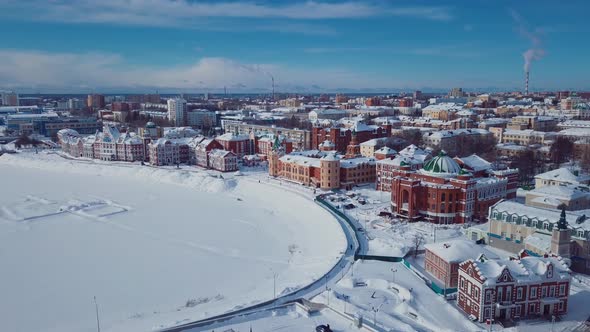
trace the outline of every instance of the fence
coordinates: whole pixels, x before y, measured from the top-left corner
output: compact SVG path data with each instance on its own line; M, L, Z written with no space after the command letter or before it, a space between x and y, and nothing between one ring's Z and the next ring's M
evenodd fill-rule
M359 232L357 230L357 225L345 214L332 205L322 198L318 196L314 199L318 203L323 207L327 209L338 217L345 221L350 227L353 231L357 242L359 244L355 251L354 258L356 260L362 259L363 260L372 260L388 262L401 262L404 258L395 256L390 256L372 255L360 254L361 250L361 245L363 242L360 237L365 235L359 235ZM367 250L362 251L366 252Z
M407 268L415 274L425 282L425 284L437 294L441 295L445 295L452 294L457 292L457 288L446 288L446 289L439 286L435 283L431 281L429 277L425 276L422 272L413 266L412 265L408 260L402 258L402 262L406 268Z

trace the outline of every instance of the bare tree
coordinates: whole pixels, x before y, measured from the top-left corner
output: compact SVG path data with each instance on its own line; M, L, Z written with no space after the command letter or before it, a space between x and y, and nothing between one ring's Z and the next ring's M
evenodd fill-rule
M413 252L414 258L416 257L420 246L424 244L425 240L423 235L419 233L416 233L413 238L412 240L413 248L414 249Z

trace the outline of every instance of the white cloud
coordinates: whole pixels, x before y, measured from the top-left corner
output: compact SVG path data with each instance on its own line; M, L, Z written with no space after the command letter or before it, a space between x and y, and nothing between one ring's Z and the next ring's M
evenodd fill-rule
M14 50L0 50L0 75L3 79L0 88L81 91L108 89L117 89L124 91L154 89L184 89L195 90L218 89L226 86L245 91L271 90L270 75L274 76L279 90L286 91L296 87L308 87L316 85L326 88L347 88L387 86L397 82L386 82L374 77L338 69L307 69L286 67L273 64L248 64L225 58L202 58L189 65L164 68L138 67L130 65L120 55L95 53L80 54Z
M215 18L252 18L308 20L360 18L382 16L414 17L432 20L445 21L452 19L450 8L438 6L393 6L385 2L368 2L352 1L339 3L315 1L299 1L280 5L250 1L211 1L207 2L182 0L66 0L6 0L0 6L0 10L14 19L10 12L27 12L25 19L45 20L72 23L100 23L201 28L209 29Z

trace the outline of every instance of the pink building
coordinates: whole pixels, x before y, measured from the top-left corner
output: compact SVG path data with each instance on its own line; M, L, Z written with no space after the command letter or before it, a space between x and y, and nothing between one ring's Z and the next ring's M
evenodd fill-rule
M235 153L229 151L214 149L208 153L209 157L209 167L216 170L223 172L238 171L238 159Z

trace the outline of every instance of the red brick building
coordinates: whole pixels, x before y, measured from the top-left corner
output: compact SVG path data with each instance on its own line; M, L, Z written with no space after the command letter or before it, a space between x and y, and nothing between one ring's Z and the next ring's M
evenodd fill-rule
M322 142L329 141L335 145L335 150L344 153L352 138L353 130L357 136L357 140L359 144L375 138L391 137L391 132L392 128L391 124L385 124L380 126L372 125L368 125L361 123L357 123L356 125L350 128L339 127L325 128L315 126L312 129L312 137L311 148L317 150Z
M443 152L425 163L423 168L418 170L412 170L412 164L400 163L399 169L394 169L391 180L391 196L392 212L399 217L414 220L422 219L430 222L446 224L451 223L461 223L487 219L487 207L503 198L515 198L516 193L508 189L516 186L515 170L489 172L487 177L476 177L468 171L460 167L458 163Z
M272 150L276 140L274 135L268 135L255 139L255 153L260 154L266 156ZM283 150L287 155L293 151L293 142L286 137L280 136L278 143L283 149Z
M196 165L207 168L209 165L209 152L215 149L223 149L223 147L220 143L213 139L206 139L202 141L195 147Z
M459 265L459 280L457 305L468 315L473 315L480 323L489 319L498 320L506 320L510 319L560 316L567 313L571 277L569 269L561 257L524 257L519 259L505 260L491 260L481 256L476 259L467 260Z
M425 245L425 260L424 267L426 271L433 277L445 288L455 288L458 286L459 269L459 264L469 259L475 258L482 254L489 258L497 257L482 246L466 240L455 240L446 242L430 243Z
M222 135L215 138L215 140L221 144L224 150L230 151L237 155L239 159L246 155L254 154L253 141L248 135L244 135L231 133L226 133Z

